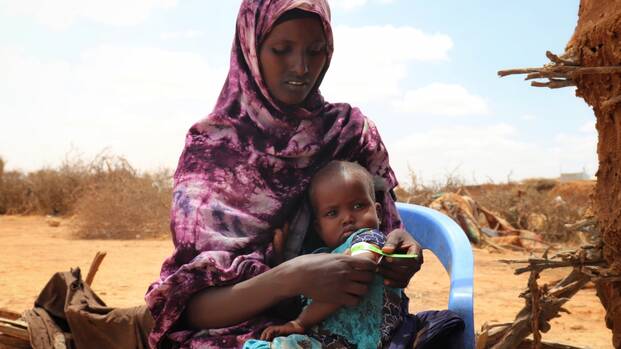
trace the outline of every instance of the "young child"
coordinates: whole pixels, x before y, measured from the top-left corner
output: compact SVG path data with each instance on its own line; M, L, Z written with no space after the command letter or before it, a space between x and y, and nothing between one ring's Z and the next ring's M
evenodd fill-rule
M340 161L332 161L318 172L312 179L309 189L309 197L314 216L314 228L328 250L319 252L345 253L373 260L378 263L382 257L380 253L385 241L385 236L379 230L381 205L375 201L375 190L373 178L365 168L355 163ZM311 333L315 336L327 333L339 336L358 348L376 348L381 347L390 340L390 336L402 321L402 290L384 287L381 276L376 276L368 292L359 305L353 308L342 307L331 303L311 302L296 319L279 326L268 326L261 335L261 340L271 340L275 337L296 334Z

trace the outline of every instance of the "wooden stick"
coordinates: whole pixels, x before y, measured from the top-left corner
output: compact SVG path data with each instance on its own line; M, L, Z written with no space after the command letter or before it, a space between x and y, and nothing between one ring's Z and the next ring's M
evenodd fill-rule
M539 278L540 270L532 270L528 282L528 286L530 291L531 297L531 330L533 337L532 349L541 349L541 337L539 320L541 312L541 305L540 301L541 295L540 289L537 283L537 279Z
M0 309L0 318L2 318L10 320L16 320L20 318L20 314L7 309L1 308Z
M562 78L569 79L571 78L569 74L557 72L545 72L541 71L543 72L532 73L528 74L525 79L525 80L529 80L541 78Z
M0 348L3 349L33 349L31 348L29 340L26 340L14 337L0 333Z
M95 256L90 266L88 273L86 277L85 282L87 285L91 286L96 273L97 273L98 269L106 255L106 252L104 252L98 251Z
M612 74L621 73L621 66L609 66L587 67L583 67L563 65L547 65L549 66L537 67L533 67L501 70L496 73L501 77L511 75L536 73L545 74L566 74L572 77L579 75L602 74Z
M580 290L590 279L590 277L582 273L579 270L575 269L554 287L563 290L563 293L558 295L561 298L551 297L544 293L542 306L540 316L540 326L544 332L549 328L548 321L556 316L561 309L562 305ZM491 334L488 343L495 349L504 349L517 348L520 343L531 333L531 320L532 312L531 307L532 303L528 300L524 307L517 315L514 322L511 326L504 329L498 328L499 332L495 333L492 341Z
M29 337L26 322L20 321L4 320L0 319L0 333L3 333L9 336L24 340L29 341Z
M509 323L505 323L489 324L485 324L485 325L487 329L491 329L497 327L502 327L509 326L513 324L512 322L507 322Z
M517 69L513 69L501 70L496 73L501 77L507 76L510 75L522 74L539 73L541 72L543 68L519 68Z
M560 88L571 86L575 86L577 84L572 80L556 80L550 79L550 81L548 82L539 82L535 81L531 82L531 86L536 87L547 87L551 89L555 89Z
M568 267L572 266L573 267L583 266L600 265L605 264L605 260L601 259L581 261L579 260L570 260L556 261L547 259L535 258L530 258L527 260L499 260L500 262L508 264L519 263L529 263L529 265L525 267L519 268L514 271L514 274L518 275L535 269L540 269L538 270L557 268Z

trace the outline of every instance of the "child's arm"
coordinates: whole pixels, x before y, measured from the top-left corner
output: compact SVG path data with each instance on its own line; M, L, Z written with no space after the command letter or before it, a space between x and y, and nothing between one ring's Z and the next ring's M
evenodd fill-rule
M261 335L260 339L269 341L278 336L287 335L295 333L304 333L312 327L320 323L330 315L340 308L340 305L332 303L317 302L313 302L306 307L305 307L298 317L297 319L288 322L282 325L266 327ZM368 251L362 251L354 255L358 257L370 259L376 262L378 261L380 256L378 254ZM349 254L348 250L345 254Z
M304 308L297 319L288 322L282 325L268 326L262 333L260 339L270 341L274 338L280 336L284 336L295 333L299 333L302 334L315 325L321 322L340 307L338 304L328 303L314 302Z

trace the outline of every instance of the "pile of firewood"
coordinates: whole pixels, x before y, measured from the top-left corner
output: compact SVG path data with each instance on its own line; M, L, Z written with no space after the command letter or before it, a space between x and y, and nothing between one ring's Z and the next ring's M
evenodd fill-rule
M0 309L0 349L14 349L31 348L29 338L27 323L23 321L19 320L20 314L9 311L8 310Z
M21 315L17 313L4 309L0 309L0 349L31 349L30 340L30 336L28 330L28 325L25 321L21 320ZM106 255L106 252L97 252L90 266L89 271L85 280L86 284L91 285L94 279L94 277L101 263ZM65 345L59 346L55 344L54 349L66 349Z
M486 349L535 348L580 349L577 347L564 344L543 342L541 338L541 332L547 332L550 328L549 320L560 316L560 312L567 312L562 306L590 281L596 282L604 279L619 278L609 273L602 255L602 243L592 245L586 245L577 250L560 252L550 258L547 251L540 257L532 257L525 260L500 260L505 263L527 264L515 270L515 274L530 272L528 286L519 297L525 298L525 306L518 312L513 323L493 324L484 324L477 339L477 349ZM546 269L572 267L571 272L562 279L550 284L538 285L537 281L541 272ZM532 333L533 339L526 339Z

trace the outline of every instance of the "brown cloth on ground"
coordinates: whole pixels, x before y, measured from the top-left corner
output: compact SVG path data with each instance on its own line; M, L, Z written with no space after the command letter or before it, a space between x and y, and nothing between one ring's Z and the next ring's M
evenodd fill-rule
M118 309L108 307L91 289L81 278L80 268L76 268L68 272L60 272L53 275L36 300L34 308L25 312L22 316L28 324L31 346L35 349L58 349L62 348L93 349L105 349L109 348L122 349L148 349L148 335L153 325L153 320L146 306Z

